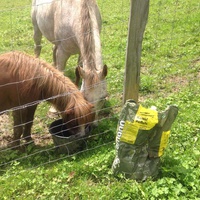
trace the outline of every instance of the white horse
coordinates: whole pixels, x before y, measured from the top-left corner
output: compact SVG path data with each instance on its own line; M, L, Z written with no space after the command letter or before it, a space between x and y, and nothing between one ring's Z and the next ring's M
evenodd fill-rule
M54 43L53 54L53 60L54 64L59 70L63 71L67 61L72 54L79 54L79 65L76 70L76 83L77 85L81 76L82 82L81 90L88 101L94 104L96 111L97 111L102 107L102 103L107 95L107 87L105 78L107 74L107 66L102 64L101 43L100 39L101 21L101 17L99 9L95 0L32 0L32 21L34 28L35 56L39 57L41 50L41 39L43 34L50 42Z

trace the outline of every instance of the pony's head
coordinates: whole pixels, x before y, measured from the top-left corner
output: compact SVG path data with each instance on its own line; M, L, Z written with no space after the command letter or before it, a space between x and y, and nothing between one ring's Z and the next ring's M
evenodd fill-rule
M81 92L82 92L86 100L90 102L94 105L96 113L97 111L101 109L104 103L107 96L107 88L106 79L105 79L107 75L107 67L105 64L102 69L98 71L97 70L83 69L82 67L78 66L76 69L76 82L77 86L78 84L80 77L82 78Z
M82 97L78 94L79 95L74 98L73 96L69 101L68 104L64 112L62 112L62 118L66 125L67 129L72 130L76 133L80 132L80 135L84 135L85 133L85 125L87 125L91 124L94 120L95 119L94 106Z

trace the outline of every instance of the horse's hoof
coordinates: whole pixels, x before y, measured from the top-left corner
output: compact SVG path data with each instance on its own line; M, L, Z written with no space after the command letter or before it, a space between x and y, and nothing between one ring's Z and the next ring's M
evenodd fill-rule
M52 106L51 106L48 113L48 117L51 118L55 118L59 117L59 112Z
M49 112L53 113L57 113L57 109L56 111L55 107L51 106L49 110Z

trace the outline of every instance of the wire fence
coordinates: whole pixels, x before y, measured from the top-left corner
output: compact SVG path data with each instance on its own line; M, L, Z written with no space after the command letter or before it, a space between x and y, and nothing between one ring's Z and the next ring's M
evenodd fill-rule
M20 155L8 147L12 137L13 127L12 116L10 110L0 111L0 167L5 169L7 165L12 165L19 162L24 162L30 159L34 161L39 156L46 158L39 163L30 165L29 169L52 163L85 152L106 146L114 146L115 134L118 118L121 108L124 73L124 67L129 13L129 1L120 1L120 5L115 1L111 2L107 5L108 1L100 0L98 2L103 21L101 34L102 52L104 61L113 72L107 76L109 95L109 99L112 99L112 103L107 102L104 108L100 109L100 117L98 121L98 126L93 128L88 138L83 140L85 145L83 149L70 155L66 154L58 156L56 152L57 147L54 145L53 140L49 131L49 127L52 122L60 118L60 116L49 116L48 112L50 105L43 101L32 102L31 105L39 104L34 118L32 130L32 136L35 142L36 146L29 145ZM194 47L193 44L194 37L187 35L191 32L182 29L181 18L182 20L181 6L185 6L181 1L177 0L170 4L170 12L167 2L161 1L151 2L150 8L149 19L144 37L143 46L142 60L141 91L144 92L148 90L153 90L156 83L156 89L161 89L153 98L159 97L159 93L164 90L162 87L163 81L171 81L173 90L179 91L184 84L189 84L193 78L184 73L186 68L193 62L187 55L187 51L192 51ZM31 0L27 0L20 4L13 2L0 8L0 22L1 26L0 35L0 53L18 50L33 55L34 44L33 39L33 30L30 16L31 4ZM42 40L42 49L41 58L50 63L52 62L52 46L44 37ZM65 69L65 75L69 75L74 80L74 69L77 64L77 54L69 60ZM188 15L192 15L192 11L200 9L200 4L191 4L185 16L188 27L192 24ZM156 78L153 74L159 68L160 72L160 76ZM172 77L167 77L167 72L174 70ZM178 78L176 68L179 68L179 73L183 78ZM200 22L196 22L194 29L200 26ZM146 97L142 96L140 101L150 96L147 93ZM166 32L165 38L162 38L164 32ZM163 22L166 26L163 30ZM152 54L146 58L147 54ZM175 55L177 59L172 59ZM146 66L151 64L151 68ZM150 84L153 88L148 88ZM111 8L108 12L108 6ZM25 107L30 105L21 105ZM157 79L155 83L153 79ZM4 86L0 84L0 88ZM19 107L13 109L21 109ZM186 44L188 48L185 48Z
M49 98L36 101L6 110L0 111L0 161L0 168L4 169L9 165L16 165L40 157L44 157L44 160L40 162L37 161L27 169L30 169L48 164L71 157L84 152L88 152L105 146L114 146L114 138L116 126L112 124L117 125L117 110L121 108L121 103L119 102L112 106L108 101L105 106L98 111L100 114L98 120L94 122L99 125L94 126L87 137L76 139L76 143L80 144L76 151L69 153L71 145L76 145L71 141L65 140L64 146L66 152L60 155L59 148L63 148L63 144L55 145L50 132L50 127L51 123L61 118L61 115L53 115L49 114L50 105L45 102L61 96L69 94L61 94ZM30 16L31 4L31 0L22 2L22 5L13 3L3 5L4 7L0 9L0 20L1 26L0 37L1 43L0 52L1 54L12 51L21 51L34 56L33 29ZM19 110L34 105L38 105L35 115L34 120L25 123L33 123L31 134L33 141L25 142L26 138L20 139L21 143L20 146L14 146L14 148L19 148L19 151L13 151L13 147L11 147L13 135L13 128L18 128L13 125L12 110ZM124 19L124 7L122 2L122 7L116 9L116 15L120 18L117 20L113 19L112 23L103 20L101 35L102 39L102 47L109 48L108 43L112 43L113 48L114 47L119 45L113 43L112 39L116 33L124 34L122 27L127 26L127 19ZM115 57L115 63L123 63L125 46L123 47L120 41L121 47L115 52L111 52L103 53L103 60L105 61ZM45 60L52 64L52 44L44 38L42 40L42 48L41 59ZM64 71L64 73L72 79L74 79L74 69L77 64L78 56L75 55L70 58ZM103 19L108 14L104 12L104 1L99 1L99 5ZM23 80L20 82L14 82L8 84L13 85L21 83L24 84L30 80ZM114 127L110 129L105 128L105 124L110 124ZM45 78L38 74L38 76L33 78L35 79ZM0 85L0 89L8 85L7 83ZM121 27L120 31L114 29L114 27ZM107 77L107 82L112 79L112 77ZM117 96L117 94L113 92L112 97ZM112 34L110 34L110 29L114 30ZM106 42L104 39L108 35ZM20 173L19 171L15 173Z

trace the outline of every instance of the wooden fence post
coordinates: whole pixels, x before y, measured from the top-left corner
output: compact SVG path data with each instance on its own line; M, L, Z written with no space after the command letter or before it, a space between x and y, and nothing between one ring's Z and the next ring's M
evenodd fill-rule
M146 25L148 19L149 7L149 0L131 0L130 16L129 21L129 28L127 46L126 54L125 75L124 84L123 99L123 103L124 103L129 99L134 99L137 103L138 101L139 91L140 77L141 55L141 54L143 35Z

